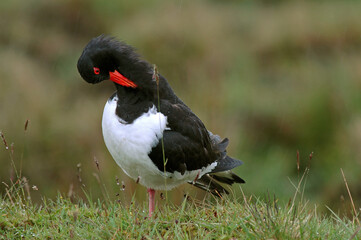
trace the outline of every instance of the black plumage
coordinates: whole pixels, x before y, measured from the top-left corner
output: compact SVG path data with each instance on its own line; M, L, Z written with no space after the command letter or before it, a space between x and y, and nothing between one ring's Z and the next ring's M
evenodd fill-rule
M117 90L108 101L111 101L116 95L118 99L115 114L127 124L132 124L138 117L147 112L153 105L160 112L167 117L167 128L163 133L164 146L160 140L157 145L152 148L149 157L159 170L171 173L178 172L182 174L188 171L199 170L217 161L217 166L210 172L190 182L196 186L217 195L228 192L219 183L229 184L238 183L244 183L244 181L230 170L242 164L240 160L233 159L227 155L226 150L228 139L222 139L208 131L200 119L176 96L165 78L159 74L159 84L157 84L153 76L153 66L139 56L132 47L113 38L102 35L91 40L85 48L78 62L78 70L81 76L89 83L97 83L111 78L111 74L115 73L126 79L115 84ZM164 164L163 154L163 147L167 164Z

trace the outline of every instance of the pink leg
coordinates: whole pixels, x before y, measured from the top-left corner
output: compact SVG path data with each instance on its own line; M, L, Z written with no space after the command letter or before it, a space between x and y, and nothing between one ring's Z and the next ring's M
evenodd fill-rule
M149 197L149 217L151 217L153 212L154 212L155 204L155 190L150 188L148 189Z

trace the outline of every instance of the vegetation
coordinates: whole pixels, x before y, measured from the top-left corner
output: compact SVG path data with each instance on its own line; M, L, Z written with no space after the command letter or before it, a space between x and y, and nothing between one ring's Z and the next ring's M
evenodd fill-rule
M237 187L237 191L242 192L242 198L237 198L235 192L219 198L207 193L201 201L185 193L178 206L168 199L168 195L161 192L158 198L156 210L152 217L148 217L148 208L146 202L139 203L133 194L131 201L126 201L125 184L117 179L117 185L121 191L117 194L118 199L111 198L100 174L95 176L99 182L99 187L103 194L102 200L94 201L92 196L83 188L86 198L81 198L70 191L67 196L60 194L54 200L43 196L41 202L33 203L32 194L38 191L38 186L30 185L27 178L21 176L21 171L18 171L13 158L14 153L1 132L2 139L5 147L10 153L10 159L13 164L14 178L9 183L1 182L5 187L5 193L0 196L0 238L5 239L357 239L361 237L361 225L359 219L359 212L356 208L344 174L342 173L349 196L352 208L348 209L349 215L341 217L329 208L328 215L320 214L316 205L312 207L304 198L304 194L309 168L304 171L297 184L292 183L295 189L295 194L287 203L283 202L268 193L262 199L252 196L247 198L241 187ZM100 170L99 162L95 160L96 167ZM82 183L81 176L78 175L78 181ZM78 166L79 175L82 167Z
M334 212L330 218L318 214L317 207L312 208L301 202L295 203L294 199L287 204L281 204L275 199L268 196L265 201L251 197L241 200L231 199L227 197L221 200L215 201L206 200L198 201L186 196L180 206L175 206L164 200L159 202L154 216L149 219L146 204L138 204L132 201L127 207L116 202L102 201L93 202L92 200L84 201L79 198L75 201L60 195L54 200L44 199L40 205L33 204L30 200L24 200L25 194L21 186L27 183L20 181L0 199L0 237L6 239L357 239L361 238L360 227L356 218L352 220L339 218Z

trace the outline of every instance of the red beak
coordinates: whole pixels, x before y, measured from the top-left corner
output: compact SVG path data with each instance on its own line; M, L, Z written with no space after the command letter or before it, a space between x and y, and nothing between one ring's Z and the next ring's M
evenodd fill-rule
M114 82L123 86L128 87L136 88L138 86L135 83L128 79L117 71L116 69L114 72L109 72L110 78L110 80Z

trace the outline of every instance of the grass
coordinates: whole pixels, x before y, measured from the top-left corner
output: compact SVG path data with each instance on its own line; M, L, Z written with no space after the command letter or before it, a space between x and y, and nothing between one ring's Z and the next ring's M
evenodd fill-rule
M40 204L33 204L26 189L27 182L23 179L18 181L11 186L7 186L7 193L0 198L0 237L4 239L159 239L357 239L361 238L360 227L357 216L352 219L340 217L330 209L331 215L318 215L317 206L311 207L299 197L300 183L293 199L284 204L279 202L276 198L268 195L263 199L243 196L243 199L238 199L227 196L222 199L212 199L210 195L202 201L192 199L190 196L185 196L181 205L177 206L164 200L158 201L156 211L152 218L148 218L148 211L146 202L139 204L133 199L127 207L115 201L93 201L90 196L85 200L79 198L75 200L60 195L54 200L44 198Z
M53 199L43 196L41 201L33 202L31 194L39 189L36 185L31 186L28 179L20 174L13 159L14 152L7 142L3 134L0 133L3 143L8 152L16 176L10 179L10 183L1 182L5 188L5 193L0 196L0 239L7 239L357 239L361 238L361 226L358 218L359 212L355 206L344 172L341 171L350 200L350 208L351 218L343 217L328 207L328 214L321 214L317 206L311 206L305 201L304 193L309 171L308 167L300 177L300 159L297 153L297 170L299 178L297 183L291 182L295 190L293 197L287 202L283 202L268 194L263 199L253 196L247 197L241 188L235 190L243 194L240 199L235 192L220 199L208 194L200 201L186 194L179 206L160 195L156 210L152 217L148 218L148 209L146 201L137 201L134 194L131 201L122 201L129 204L123 204L119 199L127 197L117 195L117 200L111 198L103 181L98 159L93 158L98 172L94 174L104 200L94 200L81 179L81 165L78 163L78 181L82 184L86 199L72 193L67 196L60 194ZM126 186L122 183L123 191ZM124 191L119 194L127 195ZM117 179L117 186L121 185Z

